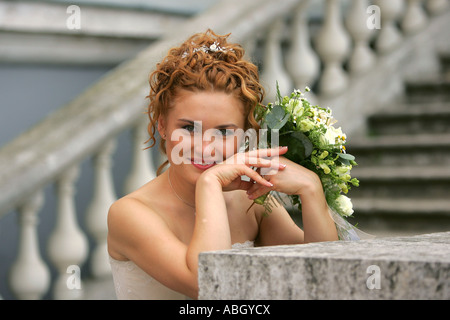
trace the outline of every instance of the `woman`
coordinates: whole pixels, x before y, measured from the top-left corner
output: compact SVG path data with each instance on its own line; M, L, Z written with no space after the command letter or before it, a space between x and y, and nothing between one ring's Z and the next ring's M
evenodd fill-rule
M321 183L316 174L282 157L288 148L262 149L245 152L238 152L245 130L259 128L253 116L254 108L263 100L263 89L259 82L256 66L243 59L244 51L239 45L227 42L227 36L218 36L209 30L205 33L193 35L179 47L171 49L150 77L149 133L154 146L156 130L162 138L161 147L167 155L170 166L163 173L160 167L156 178L134 192L118 200L111 206L108 216L108 248L118 299L153 299L198 298L197 274L198 254L204 251L230 249L235 244L264 246L338 240L335 225L329 214ZM261 205L252 205L254 199L272 190L299 195L302 201L303 231L298 227L281 205L276 206L267 217ZM261 168L267 171L265 176L260 175ZM251 179L242 179L245 175Z

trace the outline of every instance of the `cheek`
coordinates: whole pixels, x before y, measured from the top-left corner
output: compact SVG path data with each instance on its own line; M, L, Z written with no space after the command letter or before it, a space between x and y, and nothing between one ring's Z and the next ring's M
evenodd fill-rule
M193 143L193 139L190 135L185 133L184 130L175 130L167 140L166 143L166 151L167 155L174 164L181 164L182 162L186 162L186 158L190 158L191 151Z
M238 136L232 136L223 140L223 151L224 159L228 158L232 156L238 152L240 147L240 140Z

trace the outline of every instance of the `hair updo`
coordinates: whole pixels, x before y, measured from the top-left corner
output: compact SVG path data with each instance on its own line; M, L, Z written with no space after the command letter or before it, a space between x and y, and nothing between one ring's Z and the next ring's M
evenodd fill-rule
M170 49L166 57L156 65L156 70L152 72L149 79L150 87L148 114L150 121L148 127L150 148L156 144L157 121L160 115L165 116L171 107L179 89L194 91L204 90L224 92L228 94L232 94L243 103L245 119L245 130L251 128L258 129L259 126L254 117L254 111L256 106L264 100L264 90L259 81L258 68L252 63L244 59L244 49L238 44L226 42L229 35L219 36L209 29L204 33L194 34L178 47ZM165 154L165 140L161 139L160 148ZM167 162L158 169L158 175Z

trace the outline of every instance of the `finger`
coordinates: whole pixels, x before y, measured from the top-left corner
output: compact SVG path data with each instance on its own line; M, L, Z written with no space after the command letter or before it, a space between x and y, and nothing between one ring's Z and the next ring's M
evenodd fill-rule
M246 164L248 166L260 167L264 167L268 168L274 166L273 161L271 161L271 160L258 157L250 156L245 156L244 160L243 158L244 164Z
M240 184L239 185L236 189L241 190L246 190L246 191L250 189L250 188L255 184L249 181L241 180Z
M264 195L274 189L265 186L257 185L255 184L252 188L248 190L247 195L248 193L248 198L252 200L256 199L261 196ZM251 189L254 188L253 190Z
M253 183L251 187L247 190L247 195L251 195L252 194L261 187L261 185L256 183Z
M260 175L262 176L261 173L261 168L256 168L256 172ZM250 182L253 184L256 182L254 180L250 178Z
M284 170L286 167L286 165L278 162L279 161L275 161L271 167L262 167L259 172L261 176L265 177L267 179L266 175L267 176L271 176L274 175L280 171Z
M277 159L273 159L271 160L253 157L249 157L245 162L246 165L261 168L266 172L272 172L271 175L279 171L277 170L282 170L286 168L286 165L280 162L278 158Z
M281 147L277 148L261 149L260 149L249 151L248 150L248 154L249 156L264 157L271 157L284 154L288 151L288 148L286 147Z
M243 168L244 174L248 176L251 180L255 181L255 182L268 187L270 188L274 185L265 179L255 171L248 167L244 165L243 164Z

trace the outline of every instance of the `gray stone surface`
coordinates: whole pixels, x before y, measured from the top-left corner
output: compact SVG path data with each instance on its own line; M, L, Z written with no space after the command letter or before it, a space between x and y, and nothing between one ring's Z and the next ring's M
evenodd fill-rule
M203 253L199 255L199 299L376 299L450 299L450 232L444 232L408 237L385 238L350 242L342 241L283 246L240 249Z

